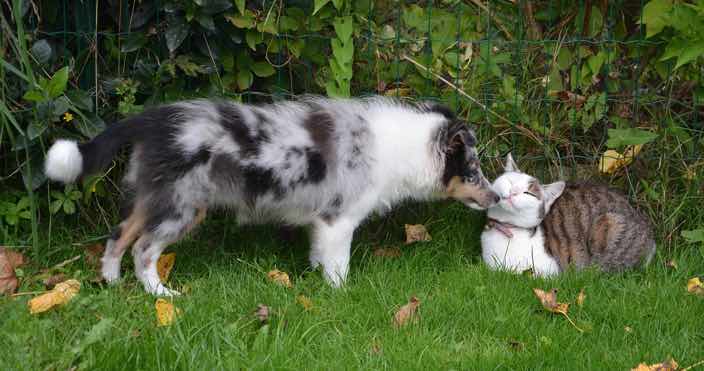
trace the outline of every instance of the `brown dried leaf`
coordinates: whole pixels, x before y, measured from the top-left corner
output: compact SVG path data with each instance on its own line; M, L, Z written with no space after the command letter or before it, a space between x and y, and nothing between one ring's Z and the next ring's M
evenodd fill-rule
M641 363L634 368L631 369L631 371L674 371L679 369L678 363L673 359L669 359L664 362L650 365L644 364L646 363Z
M173 267L175 263L176 255L175 253L168 253L166 254L162 254L159 258L157 262L157 271L159 275L160 279L162 283L166 283Z
M375 249L374 248L373 255L377 257L390 258L397 258L401 256L402 254L401 250L397 247L392 247L384 248L380 247Z
M303 295L299 295L296 297L296 301L303 307L305 311L310 311L313 307L313 302L307 297Z
M94 244L85 248L84 258L87 265L97 270L100 270L102 265L101 260L105 250L104 245L100 244Z
M576 302L579 307L582 307L584 303L586 296L584 292L584 288L582 288L579 293L577 297Z
M420 224L414 225L405 224L406 244L410 244L419 241L431 241L432 239L425 226Z
M157 320L157 326L168 326L172 324L175 318L181 314L181 310L173 305L173 303L166 300L162 298L156 299L155 305Z
M44 312L55 306L64 305L74 297L79 291L81 286L80 282L74 279L70 279L63 282L59 283L50 291L34 298L28 302L29 310L31 314L35 314Z
M43 280L43 283L46 288L46 289L50 290L54 288L57 284L66 280L66 278L65 274L61 273L60 273L48 277Z
M11 294L15 292L18 286L19 282L15 274L14 268L7 254L7 249L0 247L0 295L5 294Z
M564 91L559 91L551 94L557 97L564 102L570 104L578 110L582 108L587 99L585 96L569 91L563 90Z
M257 309L254 314L261 323L265 323L267 322L269 318L270 309L268 306L261 304L257 304Z
M704 282L703 284L699 277L693 277L688 281L687 286L687 291L696 295L700 296L704 296Z
M561 303L557 302L557 289L554 288L548 292L542 290L534 287L533 291L535 295L540 301L543 307L548 311L554 313L565 314L566 316L568 310L569 304L567 303Z
M277 269L275 269L267 273L269 280L280 285L284 286L291 289L292 285L289 276L286 272L281 271Z
M402 306L394 315L393 320L393 324L395 328L399 328L407 324L409 320L415 320L417 317L417 309L421 302L414 296L412 296L406 305Z
M678 265L676 261L674 260L668 260L665 264L666 267L670 269L676 270L678 269Z

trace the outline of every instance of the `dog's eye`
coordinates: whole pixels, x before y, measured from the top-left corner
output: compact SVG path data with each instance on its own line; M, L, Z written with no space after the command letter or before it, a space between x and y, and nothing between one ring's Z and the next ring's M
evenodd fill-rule
M537 195L531 192L527 191L526 191L523 193L531 196L535 198L537 198Z

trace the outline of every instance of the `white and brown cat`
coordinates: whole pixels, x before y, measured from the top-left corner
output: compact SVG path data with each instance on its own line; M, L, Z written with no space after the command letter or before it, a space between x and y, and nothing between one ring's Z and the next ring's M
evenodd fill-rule
M521 172L509 153L504 168L505 172L495 180L492 186L501 199L494 207L488 209L488 222L481 236L483 261L491 268L520 272L530 269L537 275L546 276L555 275L571 266L580 269L594 265L605 271L619 271L635 267L652 259L656 246L650 224L646 217L631 205L623 194L604 185L588 184L568 184L561 181L544 185L532 176Z

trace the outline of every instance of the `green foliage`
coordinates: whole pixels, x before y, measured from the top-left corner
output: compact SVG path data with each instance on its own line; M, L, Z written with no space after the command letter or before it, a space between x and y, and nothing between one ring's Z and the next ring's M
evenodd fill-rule
M648 1L642 10L628 2L603 2L586 9L585 3L571 0L533 2L534 19L529 18L521 2L491 2L489 11L472 1L418 2L327 0L275 2L252 0L188 0L99 2L97 18L89 1L57 8L55 0L36 0L36 11L21 0L13 0L13 18L4 13L0 57L0 183L6 190L34 192L47 184L41 168L45 150L59 136L83 140L96 136L109 123L157 104L196 97L221 97L247 102L259 102L303 93L345 97L373 94L437 99L455 109L462 119L477 124L479 137L488 144L483 153L489 158L511 151L533 159L534 167L555 174L586 177L599 177L595 160L608 148L620 149L633 144L645 144L634 165L660 169L656 172L639 172L640 180L632 183L621 173L606 180L628 189L633 197L654 203L653 194L694 194L701 179L701 118L697 116L704 98L700 72L704 50L704 2ZM116 161L116 171L86 180L79 189L82 196L76 199L57 191L46 200L27 195L40 216L69 214L80 206L112 199L114 177L122 173L122 161ZM667 211L654 206L650 211L661 216ZM666 219L679 229L678 216Z

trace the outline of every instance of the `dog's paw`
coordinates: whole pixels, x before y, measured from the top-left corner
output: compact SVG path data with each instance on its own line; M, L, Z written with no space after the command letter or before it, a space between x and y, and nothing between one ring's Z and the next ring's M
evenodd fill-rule
M170 297L181 296L181 293L175 290L171 289L168 288L161 284L158 284L154 289L150 291L151 294L157 296L166 296Z

